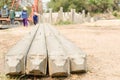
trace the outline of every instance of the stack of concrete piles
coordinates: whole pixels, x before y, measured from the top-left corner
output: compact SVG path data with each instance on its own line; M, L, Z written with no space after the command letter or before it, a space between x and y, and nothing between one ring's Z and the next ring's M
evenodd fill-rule
M25 73L29 75L35 75L44 76L48 74L52 77L68 76L70 73L77 72L85 72L86 70L86 55L76 46L71 42L68 40L63 36L54 28L51 25L47 24L38 24L33 31L26 36L20 41L6 54L5 58L6 74L21 74Z
M60 31L58 31L53 27L50 25L48 25L50 30L52 31L58 40L65 50L68 58L70 59L70 72L72 73L76 72L74 73L79 72L86 72L86 68L87 70L86 65L86 54L82 52L79 48L67 39L58 32Z
M5 57L5 70L6 74L14 75L15 74L20 74L21 72L21 74L25 73L25 69L26 61L25 61L27 53L28 53L30 46L33 40L38 28L38 26L35 26L35 28L21 40L14 46L9 50Z

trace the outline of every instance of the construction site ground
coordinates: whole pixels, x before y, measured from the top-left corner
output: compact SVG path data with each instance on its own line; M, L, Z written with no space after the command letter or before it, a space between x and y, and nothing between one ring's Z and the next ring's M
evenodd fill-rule
M87 54L87 62L88 72L83 74L73 74L69 77L65 78L51 78L49 77L41 78L41 80L80 80L120 80L120 41L120 21L116 20L112 21L113 22L106 20L105 21L101 20L94 23L75 24L69 25L60 25L55 27L63 34L63 35L74 43L79 47L81 48L81 50ZM0 30L0 74L3 74L4 72L4 57L8 50L14 45L26 34L33 28L33 26L29 27L25 27L21 26L21 27L12 28L3 30ZM74 53L73 54L74 56Z

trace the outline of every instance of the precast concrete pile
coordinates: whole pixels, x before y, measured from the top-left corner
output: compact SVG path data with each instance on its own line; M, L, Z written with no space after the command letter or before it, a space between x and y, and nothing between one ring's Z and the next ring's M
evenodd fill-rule
M22 39L14 46L9 50L5 57L5 66L6 74L9 75L21 75L23 74L45 76L49 74L52 77L58 77L71 75L69 74L71 73L86 72L86 56L78 47L63 36L59 33L59 31L55 29L52 25L48 24L37 24L32 31Z

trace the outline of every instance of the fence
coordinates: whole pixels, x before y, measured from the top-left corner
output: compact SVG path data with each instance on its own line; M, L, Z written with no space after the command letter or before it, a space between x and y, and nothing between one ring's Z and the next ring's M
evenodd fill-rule
M84 9L82 12L77 13L75 9L71 9L71 11L69 12L63 12L63 9L62 6L58 12L52 12L52 9L49 9L49 13L43 13L43 21L48 23L52 23L52 24L56 23L60 21L68 21L74 23L79 23L90 22L94 22L95 21L94 17L91 17L89 11L86 15L86 13Z

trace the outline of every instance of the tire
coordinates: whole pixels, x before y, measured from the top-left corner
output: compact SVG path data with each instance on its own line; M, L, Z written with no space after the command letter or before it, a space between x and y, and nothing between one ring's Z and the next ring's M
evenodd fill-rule
M21 22L20 21L16 21L15 20L14 25L21 25Z

